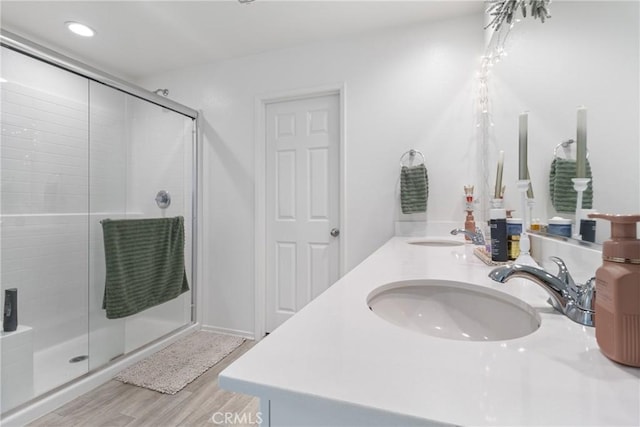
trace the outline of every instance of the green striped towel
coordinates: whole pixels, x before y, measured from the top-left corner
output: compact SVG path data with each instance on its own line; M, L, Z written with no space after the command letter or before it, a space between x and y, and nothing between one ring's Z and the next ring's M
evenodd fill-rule
M577 200L577 193L574 189L574 185L571 179L576 177L576 161L559 158L555 157L552 163L549 178L549 191L552 203L557 212L575 212ZM592 186L593 180L589 161L587 159L586 166L586 178L590 178L591 180L583 194L583 198L582 209L588 209L592 208L593 193Z
M429 190L428 177L427 171L424 164L413 166L402 166L401 170L400 191L401 206L403 214L426 212L427 202Z
M131 315L173 299L189 290L184 264L184 219L180 216L172 218L113 220L108 219L102 220L106 266L106 279L103 305L108 319L115 319Z

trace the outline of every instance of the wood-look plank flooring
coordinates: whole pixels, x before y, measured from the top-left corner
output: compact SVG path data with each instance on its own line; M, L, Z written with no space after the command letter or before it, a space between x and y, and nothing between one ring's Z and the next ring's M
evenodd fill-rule
M258 398L222 390L218 385L218 373L255 345L255 341L245 341L242 345L179 392L174 395L163 394L158 392L113 380L108 382L29 424L30 427L50 426L56 427L143 427L212 426L225 426L222 415L218 415L214 422L211 418L215 412L239 414L230 425L241 426L237 421L244 419L248 425L257 426L259 403Z

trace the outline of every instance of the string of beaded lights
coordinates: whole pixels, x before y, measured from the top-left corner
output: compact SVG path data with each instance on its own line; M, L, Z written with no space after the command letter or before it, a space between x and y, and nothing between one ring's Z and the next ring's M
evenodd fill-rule
M478 109L479 115L477 123L478 128L485 122L492 126L490 114L490 103L488 85L488 78L491 68L506 56L505 44L515 23L521 20L515 16L519 9L525 19L527 15L527 3L534 19L540 18L542 22L551 17L549 7L551 0L488 0L488 6L485 12L492 17L485 29L493 27L493 34L484 54L481 59L480 69L477 74L478 82Z

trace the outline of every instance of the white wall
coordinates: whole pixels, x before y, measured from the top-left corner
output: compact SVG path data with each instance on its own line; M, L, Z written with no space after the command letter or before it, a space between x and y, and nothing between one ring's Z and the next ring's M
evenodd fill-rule
M632 1L564 2L557 1L551 4L552 18L542 25L539 20L525 19L514 27L506 44L508 56L494 67L490 79L490 93L493 115L491 166L496 164L498 150L505 150L506 208L518 209L519 201L515 187L518 171L518 113L529 110L529 167L536 199L534 215L544 220L556 215L548 194L548 180L554 146L567 139L576 137L576 108L583 104L588 110L587 142L593 174L594 208L607 213L640 213L640 67L640 4ZM598 228L600 239L609 235L608 223L599 221ZM491 167L490 177L492 186L495 178L495 166ZM575 158L575 144L571 155Z
M341 83L346 85L346 215L346 224L341 224L347 238L346 269L351 269L394 234L394 221L400 220L397 192L400 156L410 148L420 149L427 158L430 181L430 193L427 218L433 220L463 219L462 198L464 184L476 182L475 74L483 47L482 16L476 15L448 21L366 35L234 59L149 77L140 83L149 89L168 87L173 99L203 111L204 199L203 237L204 299L201 303L204 324L241 333L251 333L254 328L254 163L254 100L257 95Z

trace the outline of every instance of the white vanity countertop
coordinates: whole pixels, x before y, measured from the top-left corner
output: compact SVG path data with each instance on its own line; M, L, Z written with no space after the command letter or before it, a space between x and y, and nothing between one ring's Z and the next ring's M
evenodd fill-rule
M474 246L428 247L408 244L409 238L394 237L362 263L220 374L220 384L225 388L267 399L275 399L288 393L296 393L455 425L566 426L590 426L640 425L640 369L621 366L602 355L597 345L593 328L584 327L556 312L548 305L546 292L532 282L514 278L506 284L495 283L486 276L491 269L471 254ZM437 338L403 329L380 318L367 307L367 296L376 288L391 282L421 278L463 281L500 290L522 299L538 311L541 319L541 327L530 335L512 340L485 342L466 342Z

